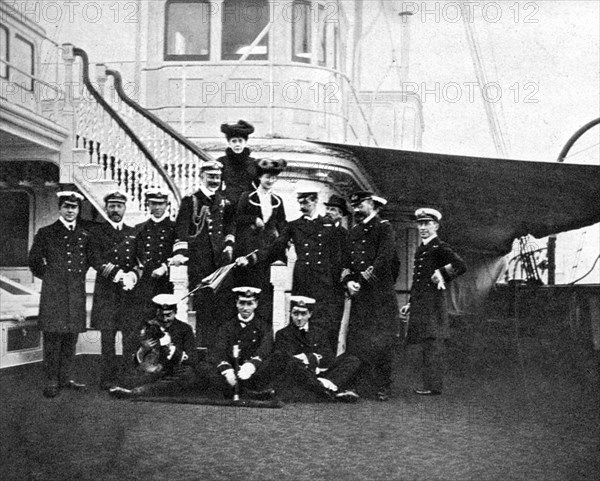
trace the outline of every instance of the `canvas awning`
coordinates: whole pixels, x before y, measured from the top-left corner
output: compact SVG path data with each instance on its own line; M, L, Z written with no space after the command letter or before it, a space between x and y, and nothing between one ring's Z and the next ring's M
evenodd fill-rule
M391 206L409 208L424 206L438 208L443 214L442 226L444 238L463 251L491 255L502 255L508 253L515 238L530 234L537 238L594 224L600 222L600 166L580 165L551 162L539 162L458 156L318 142L322 146L352 154L371 178L379 193L391 202Z

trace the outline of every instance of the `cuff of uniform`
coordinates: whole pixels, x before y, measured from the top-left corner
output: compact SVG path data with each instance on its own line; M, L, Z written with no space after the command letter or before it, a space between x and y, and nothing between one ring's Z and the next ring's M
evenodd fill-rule
M445 281L449 281L456 277L457 273L456 269L451 265L453 264L447 264L440 269L440 272Z
M108 263L102 266L102 270L100 274L104 277L107 278L112 279L117 272L118 272L116 264Z
M217 367L218 370L220 374L221 374L226 371L233 368L231 364L227 362L221 362Z
M248 362L249 362L252 364L258 369L259 365L263 362L261 358L258 356L254 356L256 357L252 357Z
M174 254L178 254L187 255L188 247L189 249L188 242L186 241L176 241L173 246L173 252Z
M225 241L224 241L226 246L233 246L235 243L235 237L233 234L229 234L225 237Z

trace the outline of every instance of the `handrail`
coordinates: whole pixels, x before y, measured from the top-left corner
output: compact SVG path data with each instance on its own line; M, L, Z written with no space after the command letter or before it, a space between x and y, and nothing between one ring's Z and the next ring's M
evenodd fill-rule
M77 47L73 47L73 55L81 58L82 62L82 76L84 84L94 98L117 124L128 136L138 148L163 179L171 191L177 203L181 204L181 194L177 186L165 170L149 151L137 136L114 110L106 101L95 88L92 83L89 76L89 59L87 53L82 49Z
M122 85L122 77L119 71L107 69L106 74L114 78L114 86L119 98L123 100L126 104L138 113L172 137L198 157L204 161L211 161L215 160L211 156L172 127L161 119L146 109L142 107L128 96L125 92Z

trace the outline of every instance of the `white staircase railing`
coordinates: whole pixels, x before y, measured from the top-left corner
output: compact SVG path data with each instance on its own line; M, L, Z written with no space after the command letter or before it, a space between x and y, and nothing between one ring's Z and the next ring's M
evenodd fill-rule
M73 114L74 149L84 156L86 160L75 174L81 187L91 197L99 196L102 190L97 188L98 184L107 183L127 193L132 201L135 211L144 211L144 196L148 189L158 187L169 190L175 199L176 207L182 199L178 188L167 172L137 135L115 110L106 101L92 83L89 74L89 61L85 51L68 44L63 46L63 58L67 72L64 77L81 79L86 91L74 92L71 99Z

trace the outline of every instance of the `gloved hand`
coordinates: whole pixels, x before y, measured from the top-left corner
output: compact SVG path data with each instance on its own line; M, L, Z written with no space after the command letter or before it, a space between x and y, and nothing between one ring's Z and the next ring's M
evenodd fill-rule
M239 257L235 260L236 266L241 267L243 267L248 266L249 262L247 258L248 257L242 256L240 257Z
M188 260L189 258L181 254L178 254L168 259L169 265L172 266L179 266L185 264Z
M233 255L233 247L231 246L227 246L223 249L222 253L223 257L225 263L231 263Z
M222 372L222 374L225 378L228 384L233 387L237 384L237 380L233 369L231 368Z
M318 377L317 380L327 389L332 391L336 391L338 390L338 386L326 378Z
M359 283L355 281L349 281L346 285L350 296L352 296L356 295L360 291L360 287L361 287Z
M240 368L238 372L238 378L242 380L247 380L256 372L256 368L253 363L247 362L245 362Z
M308 365L309 363L307 355L304 353L300 353L302 354L294 355L293 357L300 360L303 364Z
M122 281L124 278L125 274L123 270L119 270L116 274L113 280L114 283L118 283Z
M166 264L162 264L161 266L157 268L152 271L151 276L153 278L158 278L162 277L166 274L168 273L168 268Z
M123 290L128 291L132 289L134 289L133 288L137 282L137 275L133 272L132 271L125 273L123 276L122 282L123 286Z
M436 285L438 290L445 290L446 288L444 278L438 268L431 277L431 281Z

